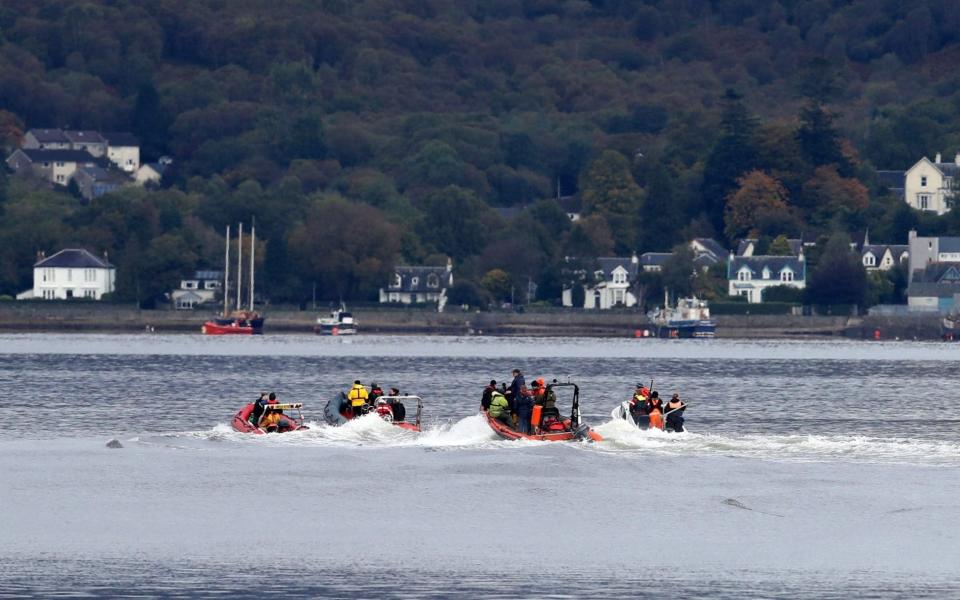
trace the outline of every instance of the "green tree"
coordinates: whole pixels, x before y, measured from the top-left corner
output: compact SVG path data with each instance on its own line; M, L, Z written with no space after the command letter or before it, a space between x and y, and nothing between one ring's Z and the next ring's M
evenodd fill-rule
M497 301L507 301L511 299L511 292L512 282L508 273L501 269L493 269L484 274L480 282L481 286Z
M809 278L807 289L807 298L811 303L820 305L849 304L864 307L867 293L867 277L858 253L852 251L849 242L849 236L840 231L831 236L824 249L817 266Z
M663 286L667 288L674 298L686 296L692 294L695 271L693 250L686 244L681 244L674 247L671 257L663 264L661 275Z
M627 253L635 249L638 242L638 220L643 201L643 192L633 179L629 163L624 156L614 151L603 151L595 161L590 164L580 179L580 193L585 215L597 214L604 217L612 229L616 252Z
M791 256L793 252L786 236L782 234L775 238L768 248L766 254L773 256Z
M471 191L455 186L449 186L427 196L421 206L424 215L416 227L423 242L433 247L436 251L449 256L458 261L478 253L483 249L490 238L491 233L499 228L498 216Z

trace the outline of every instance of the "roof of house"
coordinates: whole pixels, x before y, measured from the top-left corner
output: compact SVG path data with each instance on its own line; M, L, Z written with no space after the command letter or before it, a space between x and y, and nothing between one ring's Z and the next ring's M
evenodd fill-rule
M766 256L762 255L748 257L740 256L736 256L731 259L730 268L731 277L745 267L751 270L754 275L761 273L766 266L771 272L778 273L784 269L788 268L795 273L798 279L805 279L805 261L795 256Z
M754 250L759 239L753 238L744 238L739 241L736 253L737 256L742 256L747 250L750 245L754 245ZM803 248L804 244L803 240L799 238L788 238L787 242L794 256L799 256Z
M672 253L647 252L640 255L639 260L640 264L644 266L662 266L672 255Z
M399 266L394 268L394 273L400 276L401 282L399 286L395 286L392 279L386 290L396 292L435 292L448 286L451 272L447 266ZM428 278L431 274L435 274L439 279L439 287L431 287L427 286Z
M97 257L84 249L64 249L47 258L44 258L34 264L35 268L39 267L48 268L114 268L111 264L105 260Z
M200 280L219 280L223 278L223 272L218 270L196 270L193 276L193 279Z
M582 206L579 196L573 195L561 196L558 200L558 204L563 211L573 214L576 213L580 213Z
M629 281L634 279L638 271L638 263L633 261L633 257L601 257L596 260L598 270L602 270L605 281L612 279L612 273L618 267L623 267L627 272Z
M85 166L77 169L77 174L83 174L94 182L121 185L130 181L128 177L114 171L98 166Z
M952 236L946 237L938 237L938 248L939 252L947 252L951 253L960 252L960 237Z
M99 132L92 130L64 130L64 134L71 143L98 143L102 144L107 142Z
M718 261L723 259L727 256L728 252L721 244L712 238L694 238L693 242L696 242L710 253L714 255Z
M960 283L913 282L911 282L909 286L907 294L911 297L952 297L956 294L960 294Z
M888 248L894 256L898 257L904 253L909 252L909 245L878 244L869 244L862 247L862 255L864 255L868 252L878 257L884 254Z
M32 135L39 143L68 143L69 141L61 129L30 129L27 133Z
M19 151L26 155L33 162L68 162L101 163L102 159L95 157L85 150L61 149L20 149Z
M938 162L933 164L946 176L952 177L956 176L960 170L960 165L958 165L954 162Z
M150 163L145 163L141 165L141 169L147 168L151 169L159 175L162 176L169 166L169 163L152 162Z
M128 132L104 132L103 135L109 145L116 147L139 147L139 140L132 134Z

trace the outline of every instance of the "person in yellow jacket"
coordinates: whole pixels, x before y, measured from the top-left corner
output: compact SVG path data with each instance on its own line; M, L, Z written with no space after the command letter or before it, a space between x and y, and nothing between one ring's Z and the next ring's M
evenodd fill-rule
M259 426L262 430L269 432L273 432L278 430L283 418L280 413L268 407L263 417L261 418Z
M351 407L354 417L360 416L366 413L368 394L368 392L359 380L355 380L353 386L350 390L347 397Z
M507 399L500 391L494 391L491 396L491 400L488 412L489 416L500 421L505 425L511 428L514 428L512 421Z

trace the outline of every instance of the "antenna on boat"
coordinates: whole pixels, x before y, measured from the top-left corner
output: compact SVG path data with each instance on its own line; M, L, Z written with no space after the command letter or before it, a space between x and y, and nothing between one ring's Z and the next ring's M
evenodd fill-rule
M242 309L241 299L242 275L242 258L243 228L242 222L240 222L238 232L238 247L237 270L237 299L236 301L237 311Z
M229 255L230 243L230 226L226 225L225 246L224 278L223 295L223 316L226 317L229 312L229 267L230 259Z
M249 309L252 313L254 309L254 289L255 249L255 217L252 217L250 240L251 249L250 250L250 270L249 293Z

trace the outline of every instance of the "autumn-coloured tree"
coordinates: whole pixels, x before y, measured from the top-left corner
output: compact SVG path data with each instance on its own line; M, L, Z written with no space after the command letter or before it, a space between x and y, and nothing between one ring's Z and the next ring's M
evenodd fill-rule
M803 205L810 221L816 224L825 224L839 214L846 214L865 210L869 203L869 194L867 188L856 179L842 177L834 165L818 167L814 172L813 176L803 184Z
M730 241L750 235L755 234L758 226L765 218L789 213L786 190L780 182L761 171L752 171L737 180L738 188L728 196L724 213L724 232Z

